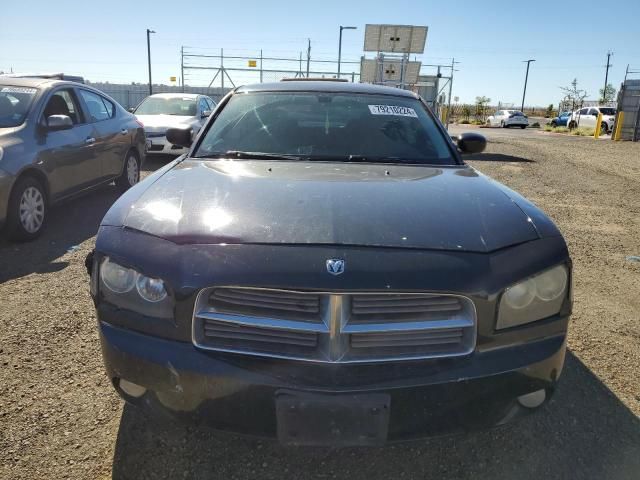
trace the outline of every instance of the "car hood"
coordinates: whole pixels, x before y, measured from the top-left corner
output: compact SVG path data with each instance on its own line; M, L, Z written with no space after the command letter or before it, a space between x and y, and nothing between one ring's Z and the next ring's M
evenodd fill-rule
M196 121L195 117L189 116L167 115L136 115L136 118L143 123L145 131L165 131L169 128L185 128L190 126Z
M103 225L120 225L179 243L236 243L349 245L486 252L540 238L529 213L525 214L501 185L467 166L454 167L406 166L376 164L224 160L202 161L189 159L180 161L147 179L122 197L104 219Z

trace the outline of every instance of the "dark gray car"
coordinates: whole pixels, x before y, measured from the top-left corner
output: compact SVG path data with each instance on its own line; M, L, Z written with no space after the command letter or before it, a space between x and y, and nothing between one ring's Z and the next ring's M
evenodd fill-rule
M222 101L187 154L155 172L120 198L103 218L89 262L103 354L109 379L124 399L139 406L219 428L278 437L285 445L366 445L501 424L545 404L554 391L563 366L571 301L571 262L564 239L551 220L525 198L464 164L460 153L480 152L487 142L479 134L464 134L454 143L420 98L408 91L362 84L299 81L240 87ZM170 129L166 136L172 144L191 146L190 129Z
M46 222L49 207L61 201L115 180L121 188L126 189L137 183L145 153L145 138L143 128L135 117L106 95L88 86L73 82L39 78L22 78L0 77L0 226L6 224L8 237L17 240L31 240L41 233Z

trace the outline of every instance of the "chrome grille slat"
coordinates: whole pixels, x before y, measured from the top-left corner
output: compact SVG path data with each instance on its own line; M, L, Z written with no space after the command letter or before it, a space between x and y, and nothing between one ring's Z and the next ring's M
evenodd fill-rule
M218 311L224 311L242 313L252 316L270 316L272 312L285 313L284 317L299 320L318 320L320 309L320 295L313 293L294 292L275 290L266 290L231 288L216 288L211 293L208 300L209 306Z
M313 332L297 333L290 332L284 333L263 328L240 326L229 326L219 322L213 322L209 320L204 322L204 335L207 337L213 337L224 340L245 340L255 342L259 342L274 343L277 339L276 343L290 345L313 347L317 344L317 334Z
M244 287L215 287L202 290L196 301L193 323L193 341L196 346L204 349L315 362L332 363L370 362L468 355L474 350L476 337L476 314L473 302L467 298L451 294L413 293L320 292Z

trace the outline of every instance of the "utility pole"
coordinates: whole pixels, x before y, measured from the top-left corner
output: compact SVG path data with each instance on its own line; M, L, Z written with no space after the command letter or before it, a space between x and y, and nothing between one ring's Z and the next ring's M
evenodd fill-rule
M149 87L149 95L152 95L152 84L151 63L150 42L150 34L152 33L156 33L155 31L148 29L146 29L147 39L148 61L148 65Z
M308 42L307 56L306 73L306 77L309 78L310 60L310 56L311 48L310 39L309 37Z
M339 29L339 42L338 61L337 76L338 80L340 78L341 66L341 58L342 38L342 34L343 30L353 30L357 29L357 27L351 26L340 26Z
M182 45L181 50L181 75L182 93L186 92L185 91L184 74L184 48Z
M528 77L530 65L531 62L535 62L537 60L533 59L528 59L530 60L522 61L527 63L527 66L525 80L523 94L521 109L522 112L524 112L524 107L526 92L527 85L528 81Z
M608 82L608 73L609 69L612 65L610 63L610 58L613 54L613 52L609 51L607 53L607 61L605 77L605 81L602 98L603 102L601 103L605 103L606 99L607 88Z

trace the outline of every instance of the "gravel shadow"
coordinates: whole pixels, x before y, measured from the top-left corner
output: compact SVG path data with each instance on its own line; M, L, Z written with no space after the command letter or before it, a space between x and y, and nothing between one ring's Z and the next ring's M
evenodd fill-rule
M110 207L122 192L114 185L109 185L79 198L65 202L51 209L45 230L41 236L32 242L22 243L11 243L0 233L0 283L34 273L48 273L63 270L69 263L59 259L66 253L75 249L80 244L96 234L100 222Z
M170 420L152 419L135 407L126 405L121 418L113 462L112 478L116 480L153 478L228 479L347 478L351 480L405 478L413 479L476 478L508 479L579 478L633 479L640 470L640 420L609 391L607 387L568 351L563 377L556 395L543 410L514 424L487 431L418 441L379 448L351 448L338 450L311 448L285 449L274 442L221 433L203 428L183 426Z

